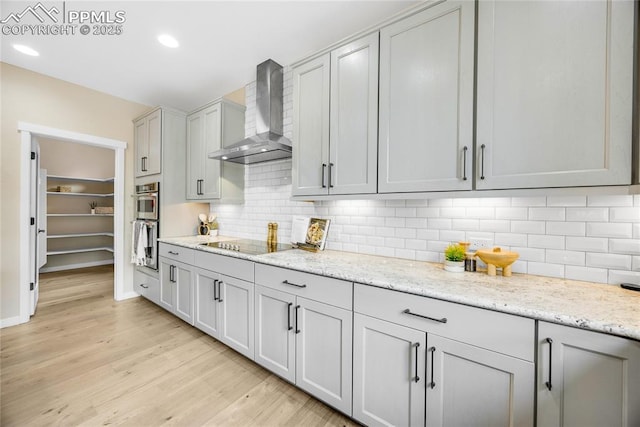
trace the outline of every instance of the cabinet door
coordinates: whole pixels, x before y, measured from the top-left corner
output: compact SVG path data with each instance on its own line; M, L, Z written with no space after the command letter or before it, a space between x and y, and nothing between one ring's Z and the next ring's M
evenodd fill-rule
M633 76L633 26L634 6L632 1L601 1L537 2L481 1L478 8L477 121L477 189L629 184L631 177L632 88Z
M203 121L202 112L197 112L187 117L187 161L186 184L187 199L193 200L200 198L202 174L203 162Z
M276 374L293 383L295 382L295 347L294 314L295 296L287 293L256 285L255 290L255 361Z
M217 299L217 290L219 274L206 270L199 269L194 272L195 290L196 297L194 326L198 328L214 338L218 338L219 334L219 311Z
M533 363L431 334L427 338L426 413L426 425L431 426L462 426L471 425L500 426L533 426L534 416L534 386L535 368Z
M173 313L175 304L175 295L174 274L175 264L170 260L160 257L159 260L160 293L159 294L159 305L165 309Z
M146 168L145 175L159 174L161 171L161 159L162 137L162 110L158 110L147 117L148 139L148 144L147 159L145 163Z
M378 66L379 34L377 32L339 48L331 52L331 70L330 147L328 175L329 194L340 194L375 193L377 188L377 138L378 116Z
M380 58L379 157L378 191L382 193L471 189L471 172L473 125L474 24L475 3L468 1L446 1L382 29L380 35Z
M303 298L297 296L297 303L295 307L296 357L296 385L314 396L345 413L351 416L352 376L352 312L339 308Z
M254 284L226 276L220 275L219 296L219 303L221 307L220 330L219 340L250 359L254 360Z
M134 131L135 153L135 176L138 177L143 176L146 174L143 170L144 166L144 158L147 157L148 149L147 120L144 118L137 121L134 125L135 129Z
M640 342L622 338L539 321L538 340L537 418L539 426L621 426L626 427L637 426L640 421Z
M193 316L194 310L194 289L193 274L190 267L183 264L178 264L175 269L174 276L175 299L174 314L193 326L194 320Z
M201 191L200 198L205 199L215 199L220 198L220 185L221 163L219 160L209 159L207 156L209 152L215 151L221 149L221 137L222 133L221 126L221 104L216 104L209 107L202 112L203 128L203 141L201 150L202 176L203 181L200 189Z
M292 195L316 195L327 194L329 138L329 100L330 56L327 54L305 63L293 69L293 134Z
M369 426L425 426L425 361L426 333L356 313L354 317L353 404L353 418Z

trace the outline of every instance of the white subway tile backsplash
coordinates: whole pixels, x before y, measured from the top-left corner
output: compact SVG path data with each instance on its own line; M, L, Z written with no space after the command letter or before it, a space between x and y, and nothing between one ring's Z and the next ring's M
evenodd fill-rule
M410 228L396 228L395 232L395 236L401 238L407 238L411 239L416 238L416 229Z
M505 233L495 233L495 238L494 243L498 246L518 246L527 247L527 234Z
M440 208L434 207L424 207L422 208L417 208L417 209L416 213L417 217L426 218L435 218L439 217L440 213Z
M427 219L425 218L406 218L406 219L405 223L406 227L415 228L426 228L427 226Z
M588 196L587 201L587 206L605 206L609 207L614 206L633 206L633 196L629 195L595 195L593 196Z
M525 207L540 206L538 207L546 206L546 197L514 197L512 200L511 206L516 207Z
M479 229L480 231L501 232L509 232L511 226L510 221L506 220L484 220L480 219Z
M608 284L618 285L621 283L627 283L640 284L640 272L619 270L609 270L609 277Z
M637 240L633 239L609 239L609 248L610 252L615 253L621 254L640 255L640 239Z
M478 199L479 203L479 206L486 206L495 208L500 207L507 207L511 206L511 198L507 197L498 197L494 198L482 198Z
M586 253L586 266L591 267L597 267L611 269L616 269L631 270L631 255L625 255L605 253Z
M396 217L402 217L407 218L412 217L416 217L417 208L396 208L396 214L395 212Z
M528 239L528 246L531 248L559 249L565 249L565 238L561 236L539 235L530 235Z
M564 265L544 263L533 262L529 262L527 269L528 274L544 276L551 277L564 278L565 272L565 267Z
M635 223L637 224L633 224L632 230L633 238L640 238L640 223Z
M452 199L446 198L442 198L444 199L432 199L428 201L428 206L431 207L451 207L453 206Z
M546 249L546 257L545 259L547 263L570 265L584 266L586 256L585 252L573 251L560 250Z
M452 220L447 218L429 218L428 221L428 228L442 230L447 230L452 228Z
M511 221L511 231L515 233L536 234L545 234L545 221Z
M565 219L565 209L556 207L552 208L529 208L529 219L532 220L564 221Z
M632 224L628 223L587 223L586 234L587 236L616 238L631 238L633 233L632 228Z
M479 230L479 220L473 219L452 219L452 228L457 230L474 231Z
M441 230L439 240L444 241L455 242L464 241L465 239L465 233L464 231L454 230Z
M457 199L452 199L452 206L463 207L478 206L479 204L479 199L475 198L461 198Z
M586 237L566 237L566 250L572 250L590 252L608 252L608 239L604 238Z
M548 196L547 199L547 206L552 207L556 206L561 207L567 207L571 206L576 207L582 207L586 206L587 202L586 196Z
M609 208L566 208L566 221L580 221L603 222L607 222L609 219Z
M467 216L466 211L464 207L445 207L440 209L440 216L447 218L466 218Z
M405 218L399 218L389 217L385 219L385 226L398 228L399 227L404 227L406 223Z
M511 250L519 253L519 259L523 261L534 262L545 262L545 249L537 249L525 247L512 247Z
M407 239L405 243L406 248L409 249L420 251L425 251L427 248L427 244L426 240L408 239Z
M497 207L495 210L495 219L516 220L526 220L528 217L528 212L527 208L521 207Z
M405 240L400 238L385 238L385 246L392 248L404 248L405 246Z
M580 236L585 236L586 232L586 224L583 222L562 222L550 221L546 223L546 233L550 235Z
M607 283L608 277L608 269L576 266L567 265L565 268L565 275L567 279L584 281L600 283Z
M416 256L416 252L414 250L408 249L396 249L394 257L398 258L409 259L414 260Z
M487 219L491 219L495 218L495 208L489 207L466 207L466 217L468 218Z
M640 207L626 207L622 208L610 208L610 221L615 222L640 222Z
M633 256L632 259L632 270L635 271L640 271L640 256Z

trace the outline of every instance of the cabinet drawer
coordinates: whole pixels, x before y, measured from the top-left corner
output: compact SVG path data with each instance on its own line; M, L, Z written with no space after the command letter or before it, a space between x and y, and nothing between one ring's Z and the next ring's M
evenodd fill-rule
M164 257L173 261L182 262L187 264L194 265L194 255L195 251L191 249L180 246L163 243L161 242L159 245L159 256Z
M242 259L200 251L195 251L195 265L201 268L219 273L224 275L233 277L250 282L254 282L254 263L250 261Z
M535 321L531 319L410 294L358 284L354 286L354 311L405 326L431 333L530 361L534 361L535 347Z
M159 305L159 292L160 294L159 278L151 276L142 272L135 268L134 275L134 290L147 299Z
M350 310L352 310L352 283L345 281L287 269L259 264L255 264L255 283L261 285L332 305Z

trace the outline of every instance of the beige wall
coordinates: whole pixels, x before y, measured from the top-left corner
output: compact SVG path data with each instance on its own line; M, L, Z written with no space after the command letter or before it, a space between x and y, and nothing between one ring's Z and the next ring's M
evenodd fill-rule
M125 220L127 224L133 217L132 199L129 195L133 187L133 128L132 119L140 115L151 107L131 102L0 62L1 132L0 157L0 319L9 319L19 315L19 255L17 250L19 246L18 221L19 210L20 138L17 127L19 121L124 141L128 144L125 156ZM131 284L133 270L128 263L125 267L125 283ZM125 249L130 241L130 232L126 226ZM128 284L124 291L131 290Z

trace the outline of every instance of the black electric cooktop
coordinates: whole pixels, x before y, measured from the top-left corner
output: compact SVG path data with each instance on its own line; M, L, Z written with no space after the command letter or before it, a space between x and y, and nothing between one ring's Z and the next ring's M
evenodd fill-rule
M238 252L251 255L258 255L287 250L292 249L293 245L280 243L274 244L269 244L265 241L245 239L240 239L236 240L233 240L221 242L215 242L201 243L204 245L215 248Z

